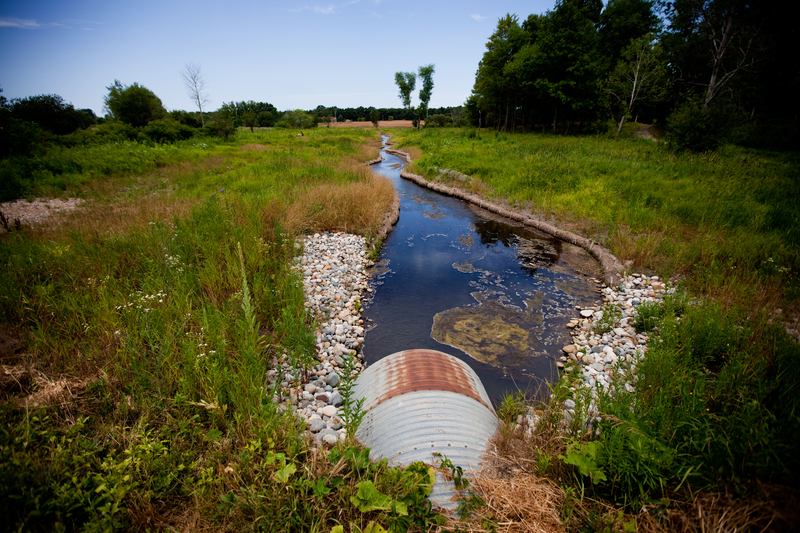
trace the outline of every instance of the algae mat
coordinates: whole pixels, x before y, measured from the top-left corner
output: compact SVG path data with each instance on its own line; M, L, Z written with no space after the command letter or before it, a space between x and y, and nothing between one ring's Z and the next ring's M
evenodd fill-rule
M451 309L435 315L431 335L437 341L457 348L479 361L499 367L514 367L524 364L527 358L543 351L544 347L538 340L542 330L542 318L540 314L524 311L496 300L488 300L473 306Z

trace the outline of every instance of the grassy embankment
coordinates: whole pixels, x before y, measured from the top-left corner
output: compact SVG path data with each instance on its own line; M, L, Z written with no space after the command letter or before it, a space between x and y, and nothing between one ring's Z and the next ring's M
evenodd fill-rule
M636 330L649 332L653 341L637 372L636 393L617 391L596 398L603 414L599 435L587 433L581 423L591 401L578 382L564 377L554 389L554 406L570 397L577 403L575 422L564 432L557 429L558 410L544 421L531 439L505 429L498 447L520 474L549 478L562 494L561 516L570 529L630 528L635 524L641 530L761 529L771 521L776 531L795 522L800 450L800 348L784 331L784 321L796 328L800 302L800 156L796 153L772 153L729 147L707 154L673 154L649 140L512 135L447 129L397 133L394 140L416 158L410 170L436 180L439 168L451 168L472 177L465 183L442 177L449 183L537 214L604 244L635 272L647 271L680 279L680 292L661 306L641 306ZM508 398L501 413L512 426L523 406L519 399ZM512 489L518 499L511 505L522 505L526 492ZM501 515L496 507L482 514L502 521ZM516 487L534 485L519 478ZM491 484L495 493L506 482ZM605 308L607 318L616 310Z
M343 230L368 234L376 230L394 197L390 181L374 177L363 162L378 155L373 132L317 129L300 138L290 131L239 132L233 142L194 141L163 147L135 143L62 149L48 155L49 169L39 182L26 184L30 191L78 195L89 201L84 208L45 228L26 228L0 236L0 313L4 340L0 438L0 531L200 530L328 531L336 524L364 527L372 520L402 528L432 518L424 499L428 470L371 465L360 448L343 446L327 456L305 447L302 424L278 411L266 372L276 358L301 368L314 364L313 317L306 316L301 278L292 270L298 236L304 231ZM392 497L377 503L370 486Z

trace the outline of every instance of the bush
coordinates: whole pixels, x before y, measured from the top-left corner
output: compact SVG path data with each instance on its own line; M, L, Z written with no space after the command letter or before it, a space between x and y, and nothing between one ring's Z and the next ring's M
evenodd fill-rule
M168 119L166 120L160 120L152 121L144 128L144 132L152 141L161 143L166 142L174 142L178 140L185 140L191 138L194 133L193 129L177 122L173 120Z
M432 115L427 118L425 123L426 127L431 126L443 127L447 125L451 120L447 115L441 114L435 114L437 115Z
M685 103L667 118L667 140L669 147L676 151L684 151L701 152L712 151L725 141L724 122L722 115L713 109L705 110L700 102L696 100L690 100Z
M317 122L316 117L298 109L293 111L287 111L280 120L275 125L274 127L299 129L316 127Z
M207 125L210 135L226 139L235 134L236 130L235 124L227 114L219 112L214 113L212 119Z

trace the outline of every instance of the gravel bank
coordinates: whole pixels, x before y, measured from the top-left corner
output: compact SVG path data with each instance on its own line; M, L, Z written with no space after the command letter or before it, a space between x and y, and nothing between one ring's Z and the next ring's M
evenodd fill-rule
M360 310L361 293L369 291L366 268L372 264L368 257L365 238L356 235L326 232L307 236L304 240L303 254L296 266L302 274L307 308L317 319L315 365L311 370L309 383L297 387L292 384L299 382L299 374L284 357L280 364L269 370L270 385L279 384L279 397L273 398L281 403L281 408L292 410L305 420L308 433L319 443L334 444L347 436L340 417L343 399L340 387L346 360L354 362L354 375L363 369L361 349L363 345L365 332Z

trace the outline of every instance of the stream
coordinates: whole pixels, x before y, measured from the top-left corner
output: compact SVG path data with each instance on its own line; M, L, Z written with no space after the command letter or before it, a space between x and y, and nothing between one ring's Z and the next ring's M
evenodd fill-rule
M506 395L521 390L532 396L547 390L542 385L559 377L556 362L564 345L572 342L565 324L576 315L575 307L598 305L597 285L588 278L601 276L600 266L585 250L541 233L536 233L461 200L439 194L399 177L405 161L383 151L384 161L372 166L373 170L391 179L401 199L400 220L385 240L380 256L371 272L371 297L364 300L363 317L367 326L363 351L365 361L368 365L398 351L419 348L435 349L458 357L474 369L495 405Z

